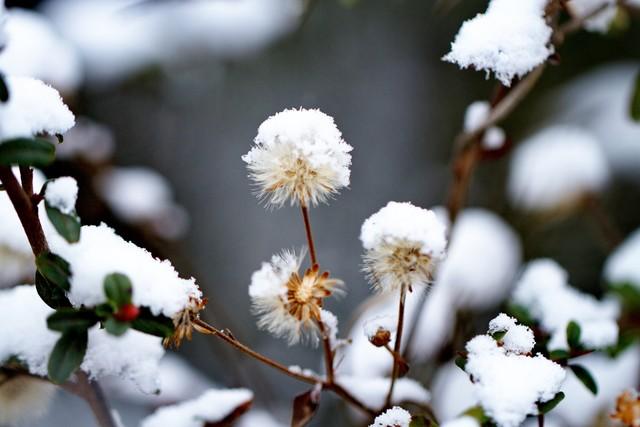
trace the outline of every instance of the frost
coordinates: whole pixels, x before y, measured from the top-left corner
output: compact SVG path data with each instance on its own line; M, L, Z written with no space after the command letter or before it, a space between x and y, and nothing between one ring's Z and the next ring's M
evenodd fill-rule
M25 77L7 77L6 82L10 96L8 102L0 104L0 141L20 137L32 137L40 133L55 134L62 134L71 128L75 121L73 114L65 104L56 90L36 79Z
M517 148L511 161L508 188L509 197L516 206L528 210L548 210L569 205L592 193L597 193L605 187L609 179L609 168L605 157L595 137L589 133L578 128L569 126L553 126L539 132L528 139Z
M376 408L384 406L385 400L390 384L390 378L363 377L343 376L338 376L335 381L346 389L362 402L369 407ZM428 391L415 380L407 378L401 378L396 380L392 398L392 403L399 403L405 401L411 401L419 404L426 403L430 400L430 395Z
M553 53L553 48L548 44L553 30L547 25L544 16L547 0L524 0L516 2L512 0L491 0L485 13L479 14L464 23L451 46L451 50L443 59L449 62L456 63L462 68L472 67L478 70L485 70L488 74L492 71L505 86L509 86L514 77L522 77L542 63Z
M402 408L397 406L389 409L385 412L375 418L374 422L368 427L408 427L411 422L411 414Z
M68 215L74 213L78 194L78 186L76 180L71 177L62 177L49 181L47 184L45 194L45 199L48 204L53 207Z
M199 398L189 401L170 406L162 407L141 422L140 427L203 427L208 423L216 423L222 421L240 407L250 404L253 399L253 394L250 390L244 389L239 389L217 390L213 389L206 392Z
M574 320L581 328L580 343L588 349L600 349L605 348L616 343L618 338L618 327L616 321L619 309L615 302L606 300L602 302L590 295L582 293L569 286L566 272L556 263L549 259L539 259L529 263L522 276L519 280L513 294L513 302L528 309L529 313L539 322L542 329L551 334L551 339L548 345L549 350L567 349L566 334L567 323Z
M148 251L124 240L105 224L98 226L82 226L82 237L78 243L69 244L61 238L53 233L49 236L51 251L69 261L72 270L71 287L68 296L73 305L93 307L106 301L103 285L105 277L109 274L117 272L128 276L133 286L132 300L134 305L148 307L154 315L162 314L171 318L187 307L192 299L200 299L201 293L194 279L182 279L168 260L162 261L153 257Z
M609 256L604 267L604 276L607 282L611 284L617 284L628 283L634 286L640 290L640 254L640 230L636 230L626 238L626 240Z

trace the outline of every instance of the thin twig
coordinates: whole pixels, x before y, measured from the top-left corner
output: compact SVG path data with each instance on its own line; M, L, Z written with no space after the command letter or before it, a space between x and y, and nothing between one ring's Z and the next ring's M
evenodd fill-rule
M320 320L317 321L320 333L322 337L324 353L325 357L324 357L326 376L327 374L327 380L330 384L334 382L334 357L333 350L330 343L329 332L325 324Z
M304 205L301 205L301 211L303 218L308 245L311 264L313 265L317 264L317 259L313 236L310 223L309 212L308 207Z
M117 427L117 424L110 409L106 404L106 400L102 391L98 383L89 379L86 373L79 371L76 374L76 381L64 383L61 387L70 392L85 400L90 407L100 427Z
M396 337L393 350L396 355L399 355L401 351L401 342L404 324L405 299L406 299L407 286L403 284L400 290L400 297L398 307L398 316L396 332ZM388 392L385 402L385 407L387 407L391 404L392 400L395 383L399 370L399 366L397 358L393 357L392 375Z
M544 415L543 413L539 413L537 419L538 417L538 427L544 427Z

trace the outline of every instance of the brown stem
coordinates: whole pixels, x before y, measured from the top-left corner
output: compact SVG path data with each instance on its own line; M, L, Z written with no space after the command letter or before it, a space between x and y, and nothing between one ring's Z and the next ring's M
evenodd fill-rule
M13 205L25 232L33 252L36 256L48 250L48 245L38 216L37 207L34 206L31 199L23 189L9 166L0 166L0 182L3 184L9 198Z
M319 377L314 376L292 371L284 365L268 357L261 354L241 343L236 339L210 325L195 316L192 320L194 327L197 331L204 334L216 336L245 354L297 380L310 384L322 384L323 389L331 390L346 401L371 416L375 415L376 411L368 407L336 382L325 381Z
M33 169L29 167L25 166L20 166L19 168L20 172L21 180L22 187L27 196L31 197L33 194Z
M398 355L401 353L401 342L404 324L404 320L405 302L407 289L407 285L401 285L400 296L398 308L398 317L395 342L393 352ZM385 408L391 405L396 378L398 375L398 370L399 366L395 357L393 359L392 375L389 389L385 403Z
M301 210L304 222L310 257L311 263L313 265L317 264L317 259L313 237L310 223L309 212L308 207L304 205L301 205Z
M544 427L544 415L545 414L542 413L538 414L538 427Z
M86 401L90 407L100 427L117 427L117 424L109 407L107 406L105 397L98 383L89 379L86 373L78 371L76 375L76 382L67 382L60 387L80 397Z
M334 355L333 350L331 347L329 333L325 324L320 320L318 320L318 326L322 337L324 352L325 357L324 358L326 375L327 375L327 382L333 385L335 376L334 373Z
M618 246L623 240L622 234L615 225L606 211L601 202L596 196L591 195L586 198L586 206L589 213L598 227L606 245L608 250L612 250Z

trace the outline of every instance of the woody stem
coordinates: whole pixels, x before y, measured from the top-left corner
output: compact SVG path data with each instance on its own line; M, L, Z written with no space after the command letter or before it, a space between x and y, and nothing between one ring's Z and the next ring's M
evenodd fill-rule
M398 317L396 333L396 338L393 352L397 355L399 355L401 350L401 342L404 325L405 302L407 289L407 285L402 285L400 291L400 296L398 308ZM393 360L392 375L388 393L386 399L385 406L388 407L391 403L395 382L399 372L399 366L397 358L394 356Z

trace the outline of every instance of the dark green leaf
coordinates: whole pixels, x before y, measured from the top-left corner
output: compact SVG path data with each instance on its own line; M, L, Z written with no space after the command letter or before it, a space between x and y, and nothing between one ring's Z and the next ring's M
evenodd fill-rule
M129 323L123 322L117 320L111 317L104 322L104 326L107 332L115 336L120 336L124 334L129 328Z
M36 272L35 279L35 284L39 297L50 307L56 309L63 307L71 307L71 305L64 290L57 286L49 282L38 272Z
M45 203L46 211L49 218L58 233L69 243L75 243L80 239L81 224L79 218L74 214L66 214L62 212L57 208Z
M155 316L146 308L142 307L139 315L131 324L132 328L148 334L165 338L173 335L174 329L173 321L165 316L161 315Z
M47 140L35 138L34 139L26 138L15 138L0 143L0 165L14 165L43 167L52 163L55 158L55 146Z
M636 73L635 83L632 92L630 107L630 114L634 121L640 121L640 72Z
M9 92L8 88L6 84L5 76L4 75L0 73L0 102L4 103L8 101L9 99Z
M550 359L555 361L560 360L565 360L569 358L570 357L570 353L568 351L564 350L554 350L549 353L549 357Z
M579 325L574 321L570 321L567 326L566 330L567 342L571 349L575 349L580 348L581 329Z
M114 307L110 304L107 303L96 306L94 310L97 316L101 317L102 318L107 318L111 316L114 312Z
M47 318L47 325L49 329L62 332L65 332L69 330L85 330L97 323L98 319L94 312L87 310L80 310L73 308L60 308Z
M416 415L411 418L411 423L410 421L409 427L435 427L436 425L431 422L428 418L422 415Z
M508 313L513 317L515 317L518 322L519 323L526 326L532 326L536 324L535 320L526 307L516 304L510 304L507 309Z
M65 382L71 375L82 363L87 348L88 334L86 330L80 331L71 330L64 333L55 345L49 358L48 367L48 375L51 381L57 384Z
M498 331L490 335L495 339L493 340L499 341L506 335L506 331Z
M598 393L598 388L596 383L593 377L587 369L580 365L572 365L569 365L569 367L580 381L595 395Z
M109 302L113 304L115 308L119 308L126 304L131 303L132 289L132 285L129 279L126 275L119 273L113 273L106 276L104 280L104 290Z
M552 410L564 399L565 395L563 392L558 392L552 399L546 402L540 403L538 404L538 408L540 413L545 414L551 411Z
M456 366L457 366L464 371L468 360L467 359L467 358L460 356L459 356L455 358L455 362Z
M607 352L610 357L615 358L626 350L632 345L633 345L637 338L637 331L630 330L628 331L620 332L616 345L607 348Z
M57 286L66 291L70 290L70 284L69 280L71 276L71 272L69 263L61 257L50 252L44 252L36 257L36 265L38 270L47 281Z
M621 283L610 284L610 289L619 296L622 301L623 306L630 311L640 309L640 289L632 283L626 282Z
M489 420L488 416L485 413L482 407L480 406L475 406L466 410L463 414L471 417L477 420L479 424L483 424Z

